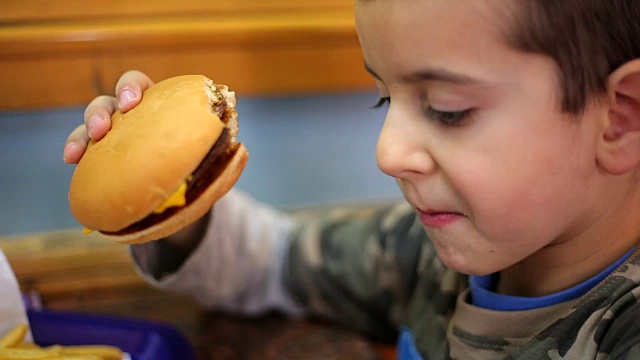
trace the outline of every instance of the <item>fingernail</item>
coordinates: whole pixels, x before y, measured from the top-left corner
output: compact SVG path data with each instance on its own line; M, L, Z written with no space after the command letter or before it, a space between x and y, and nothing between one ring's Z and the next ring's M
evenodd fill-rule
M63 161L67 163L68 163L71 156L75 147L78 146L73 142L69 142L71 143L66 144L63 152Z
M119 97L118 100L118 104L121 109L128 103L136 97L134 92L132 90L126 89L121 92Z

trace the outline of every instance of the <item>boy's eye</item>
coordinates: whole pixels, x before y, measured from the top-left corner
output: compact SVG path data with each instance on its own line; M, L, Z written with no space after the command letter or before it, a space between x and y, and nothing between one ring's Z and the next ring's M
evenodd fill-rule
M455 112L451 111L440 111L433 108L429 106L425 111L426 115L431 119L435 120L447 126L458 126L462 124L462 121L466 119L470 112L470 110L458 111Z
M372 108L377 109L382 107L386 104L389 104L391 100L390 97L381 97L376 104L372 106Z

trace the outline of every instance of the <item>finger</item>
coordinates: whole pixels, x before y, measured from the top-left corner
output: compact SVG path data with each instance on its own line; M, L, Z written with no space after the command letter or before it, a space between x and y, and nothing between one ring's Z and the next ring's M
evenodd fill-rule
M80 125L73 130L66 141L63 153L63 162L70 164L77 164L83 155L86 149L89 140L89 136L85 125Z
M84 117L84 123L87 129L88 135L91 139L98 140L104 137L111 127L111 115L116 111L117 105L116 98L109 96L99 96L90 103L85 110Z
M118 100L118 107L121 111L126 112L130 110L138 104L142 98L142 93L155 83L145 74L136 70L131 70L121 76L116 85L116 97Z

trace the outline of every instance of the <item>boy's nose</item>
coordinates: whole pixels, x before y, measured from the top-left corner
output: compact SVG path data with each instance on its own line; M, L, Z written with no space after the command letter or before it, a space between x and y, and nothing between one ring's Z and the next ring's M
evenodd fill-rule
M392 118L388 115L378 139L376 155L378 167L386 174L395 178L402 179L409 179L416 178L420 176L428 175L434 171L436 165L431 155L428 150L427 143L428 139L419 127L413 127L410 121L400 121Z

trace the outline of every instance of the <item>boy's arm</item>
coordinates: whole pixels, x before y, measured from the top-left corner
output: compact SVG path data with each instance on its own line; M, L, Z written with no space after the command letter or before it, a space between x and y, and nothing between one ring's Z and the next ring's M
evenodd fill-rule
M164 241L159 241L131 246L131 252L140 272L149 283L160 288L190 295L206 307L248 314L257 314L272 310L279 310L292 315L303 314L303 308L294 301L284 287L281 274L283 265L286 261L289 234L293 226L293 221L285 214L258 202L236 190L232 190L215 204L209 215L209 225L200 230L205 236L193 252L184 252L179 248Z
M275 309L294 315L310 313L331 319L381 339L391 339L395 337L401 314L418 278L417 267L427 237L412 209L406 204L373 209L335 209L304 214L293 218L264 205L236 191L232 191L214 205L204 239L195 251L185 257L181 257L177 248L157 242L132 246L132 253L144 277L157 287L190 295L207 307L249 314L256 314Z
M413 210L407 203L374 210L336 210L304 222L293 234L285 271L285 283L296 299L312 312L369 334L381 340L395 339L400 319L418 279L418 266L425 246L430 247L426 235Z

